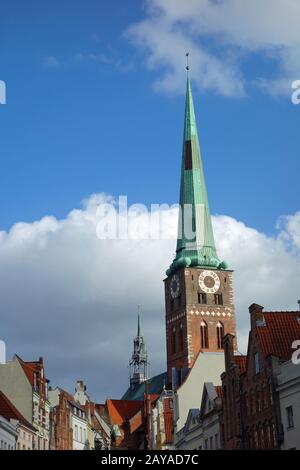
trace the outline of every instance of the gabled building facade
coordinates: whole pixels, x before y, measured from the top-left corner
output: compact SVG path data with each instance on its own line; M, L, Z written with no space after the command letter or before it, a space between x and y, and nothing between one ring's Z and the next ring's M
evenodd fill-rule
M300 312L264 312L260 305L252 304L249 308L251 324L248 346L246 365L243 359L237 367L233 352L233 338L228 337L224 338L226 372L222 375L223 395L222 438L225 449L280 449L284 441L284 431L280 406L280 397L278 391L278 382L282 364L290 360L293 352L292 344L300 338Z
M182 384L174 391L174 443L176 448L183 449L181 444L185 426L190 409L200 409L203 389L205 382L211 382L217 385L221 385L221 375L225 369L224 359L224 355L222 352L216 353L204 352L200 352L194 364Z
M20 357L16 355L13 360L0 365L0 391L2 391L22 415L35 429L35 435L33 445L33 450L48 450L50 437L50 404L48 400L48 381L45 375L43 360L40 356L38 361L29 362L23 361Z
M17 436L15 448L17 450L32 450L34 447L35 432L36 432L35 428L28 422L5 395L3 392L0 392L0 415L12 426L14 431L13 434L17 431Z
M168 390L164 389L160 395L153 404L152 413L151 436L151 449L164 450L173 449L173 441L174 437L173 434L174 428L173 424L174 416L174 396L172 390Z
M240 391L242 387L241 382L241 377L246 371L247 356L241 355L236 355L234 349L234 336L228 333L223 340L225 355L225 372L221 375L223 395L222 411L220 415L220 433L221 447L225 449L241 449L244 447L243 442L242 416L243 408Z
M71 424L73 433L73 437L72 450L89 450L88 431L88 422L86 413L85 408L73 399L69 401L69 403L71 410Z
M51 419L50 450L71 450L73 447L73 433L70 400L74 399L69 393L60 388L57 388L53 390L49 390L49 399L51 406Z
M191 408L188 413L185 425L180 431L177 435L176 445L176 449L181 450L201 450L202 442L202 433L203 435L202 426L200 420L200 412L199 408Z
M223 386L214 386L213 383L205 383L203 388L202 399L200 409L200 421L202 430L201 439L200 450L221 450L220 427L220 413L222 408Z

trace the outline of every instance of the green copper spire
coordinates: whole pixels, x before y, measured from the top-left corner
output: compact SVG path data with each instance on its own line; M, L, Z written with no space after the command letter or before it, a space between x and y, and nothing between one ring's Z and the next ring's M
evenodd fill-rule
M208 199L202 162L198 137L197 127L190 81L188 72L187 80L183 144L180 195L180 206L177 243L176 256L167 273L168 275L179 268L188 266L203 267L226 269L226 263L219 260L216 250L209 207Z

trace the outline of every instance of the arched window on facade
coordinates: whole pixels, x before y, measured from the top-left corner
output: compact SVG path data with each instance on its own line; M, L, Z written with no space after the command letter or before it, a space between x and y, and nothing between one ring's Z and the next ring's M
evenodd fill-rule
M176 329L174 326L172 330L171 343L171 347L173 355L175 352L176 354Z
M206 322L202 320L200 327L201 337L201 347L204 349L208 349L209 345L208 336L208 328Z
M218 322L217 327L217 345L218 349L223 349L223 344L224 328L222 323L220 322Z
M180 323L179 332L179 350L182 351L183 351L183 327L182 323Z

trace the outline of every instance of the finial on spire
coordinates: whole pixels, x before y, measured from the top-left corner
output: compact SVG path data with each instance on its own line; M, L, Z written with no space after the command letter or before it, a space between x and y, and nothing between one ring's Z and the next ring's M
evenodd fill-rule
M189 52L187 52L186 55L186 67L187 73L190 69L189 64Z
M141 336L140 321L140 305L138 305L138 325L137 332L137 336Z

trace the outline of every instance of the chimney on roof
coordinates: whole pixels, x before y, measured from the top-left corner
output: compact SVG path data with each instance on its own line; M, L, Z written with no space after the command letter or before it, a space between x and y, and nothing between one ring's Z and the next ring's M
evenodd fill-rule
M75 387L75 389L74 400L80 403L80 405L84 406L89 398L88 397L86 393L86 391L87 387L85 385L83 380L77 380Z
M226 372L229 368L233 361L234 351L234 343L235 337L233 334L229 333L224 336L223 341L223 345L225 357L225 364Z
M298 301L298 306L300 311L300 298Z
M253 330L258 326L263 326L265 323L263 311L264 307L260 305L254 303L250 305L249 310L250 315L251 319L251 329Z
M76 383L75 390L78 391L86 391L86 387L83 380L78 380Z
M0 364L6 364L6 345L4 341L2 340L0 340Z

